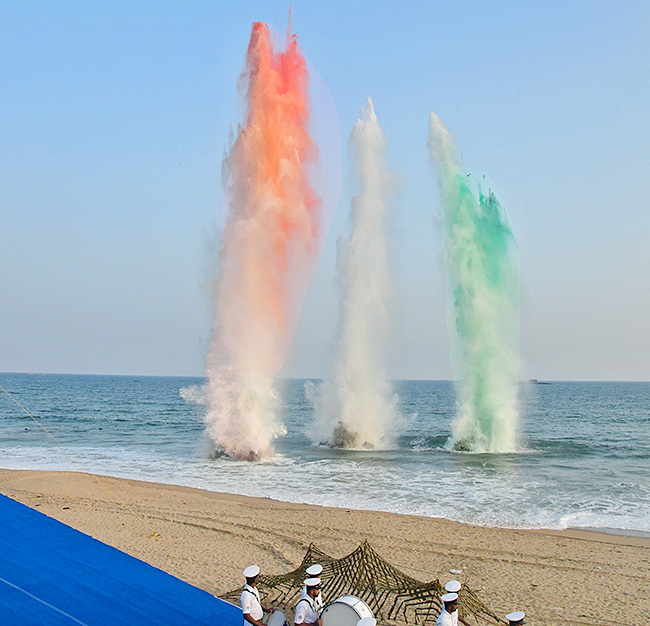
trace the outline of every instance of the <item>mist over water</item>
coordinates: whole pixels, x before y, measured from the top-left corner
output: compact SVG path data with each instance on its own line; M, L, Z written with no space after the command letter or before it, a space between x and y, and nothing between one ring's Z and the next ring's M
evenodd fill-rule
M308 283L316 263L321 240L320 221L321 203L310 183L309 168L317 160L317 149L308 131L309 115L308 87L309 79L305 58L289 30L283 47L276 52L267 24L254 23L241 82L246 94L246 117L224 162L224 174L227 179L227 208L222 240L221 261L222 278L216 322L207 362L207 429L213 441L229 455L246 460L257 460L273 455L272 440L285 431L277 415L277 396L272 377L284 363L291 344Z
M505 452L516 450L517 418L517 396L519 368L520 298L520 279L517 245L505 211L491 189L485 189L485 179L477 182L460 165L460 159L452 136L439 117L431 113L429 143L431 157L438 170L441 196L447 289L447 312L450 341L450 359L457 392L458 415L453 427L452 445L455 449L476 452Z
M315 409L315 420L309 431L313 443L345 448L384 448L392 445L395 433L401 422L397 405L398 399L387 376L387 342L390 319L389 303L394 292L389 260L389 243L391 199L396 182L394 175L389 172L386 157L386 141L378 120L370 97L360 118L355 124L351 134L351 146L361 191L351 202L351 230L347 240L338 242L337 273L341 301L340 328L333 368L333 379L318 386L308 382L306 392Z

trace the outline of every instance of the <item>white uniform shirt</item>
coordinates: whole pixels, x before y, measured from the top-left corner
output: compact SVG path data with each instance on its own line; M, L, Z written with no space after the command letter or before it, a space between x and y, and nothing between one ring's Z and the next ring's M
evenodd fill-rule
M263 616L263 612L260 599L259 593L257 589L246 584L241 595L241 605L243 614L250 614L251 617L256 620L261 620Z
M323 608L323 603L322 594L320 590L319 592L315 599L315 603L317 607L319 610ZM301 599L305 599L308 598L306 585L304 585L301 594Z
M445 610L444 606L439 617L436 622L436 626L458 626L458 611L455 611L451 614Z
M318 616L315 605L312 599L308 597L300 600L296 608L296 613L294 623L297 624L308 624L317 622Z

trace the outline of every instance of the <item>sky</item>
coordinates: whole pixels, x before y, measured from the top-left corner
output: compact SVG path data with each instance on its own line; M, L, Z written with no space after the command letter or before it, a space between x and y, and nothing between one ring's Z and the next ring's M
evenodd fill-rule
M350 169L349 134L369 96L387 138L389 166L400 175L391 230L393 276L397 287L391 331L389 373L394 378L446 379L450 378L439 191L426 144L430 111L438 114L453 134L466 168L486 174L509 214L519 248L522 280L521 334L522 380L650 380L650 202L644 187L650 167L650 4L646 2L530 1L313 2L292 1L291 24L311 68L316 104L331 99L336 114L328 129L314 128L314 135L335 146L339 131L342 187L322 254L307 294L292 348L281 375L291 377L329 377L337 333L336 241L348 234L350 199L357 191ZM242 120L244 105L238 85L253 21L265 21L283 37L290 3L277 1L109 2L6 0L0 10L0 372L202 376L212 330L222 208L221 163L230 128Z

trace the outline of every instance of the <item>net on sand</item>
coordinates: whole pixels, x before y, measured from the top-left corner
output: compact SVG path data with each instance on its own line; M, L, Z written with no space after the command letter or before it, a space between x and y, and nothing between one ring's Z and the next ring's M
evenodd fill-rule
M442 609L441 596L446 593L440 581L422 582L404 574L381 557L365 540L351 554L339 559L334 558L310 544L301 564L293 571L280 575L260 575L257 584L263 605L271 605L282 610L292 620L294 609L299 600L306 574L306 568L316 563L322 565L321 583L323 596L326 603L344 595L352 595L362 599L370 608L380 623L407 624L434 624ZM468 585L464 584L459 594L460 617L472 614L478 623L501 623L494 613L482 602ZM242 588L224 594L222 598L238 604Z

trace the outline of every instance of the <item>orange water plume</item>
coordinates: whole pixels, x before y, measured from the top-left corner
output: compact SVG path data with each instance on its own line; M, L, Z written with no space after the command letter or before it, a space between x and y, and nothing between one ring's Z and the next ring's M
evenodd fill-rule
M247 111L244 126L240 130L225 163L231 169L227 189L227 212L222 242L222 282L216 323L207 365L208 428L213 439L228 455L253 461L272 454L271 440L284 430L275 417L276 398L271 377L284 363L291 344L308 283L316 263L319 249L319 220L321 203L309 182L309 167L316 162L317 150L308 132L309 112L308 90L309 80L305 59L289 29L284 47L276 52L267 24L258 22L253 25L242 84L246 86Z

